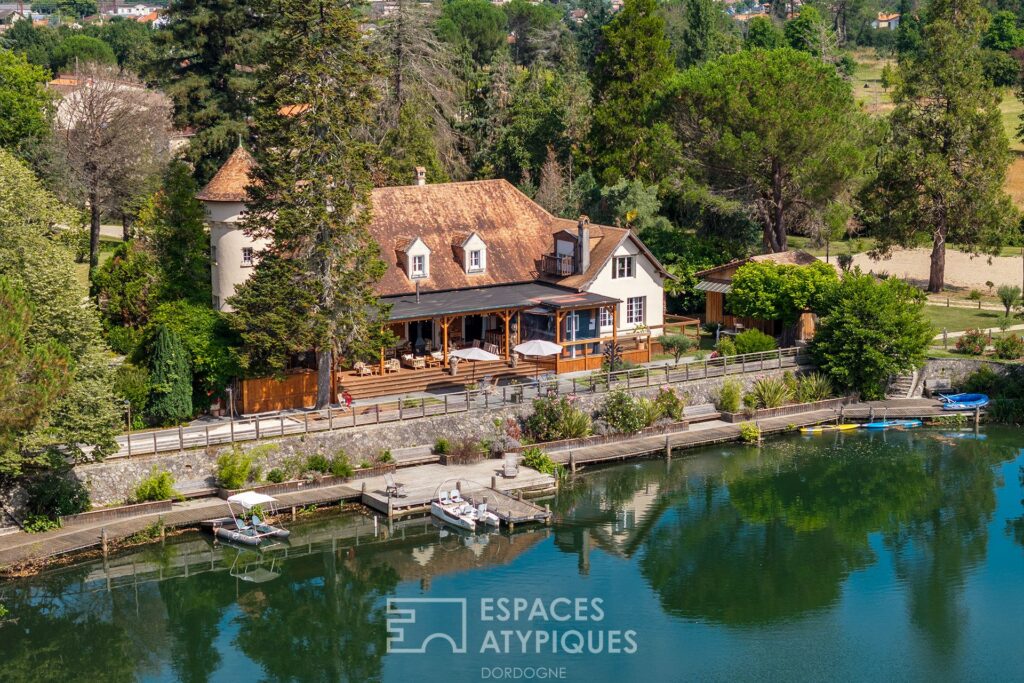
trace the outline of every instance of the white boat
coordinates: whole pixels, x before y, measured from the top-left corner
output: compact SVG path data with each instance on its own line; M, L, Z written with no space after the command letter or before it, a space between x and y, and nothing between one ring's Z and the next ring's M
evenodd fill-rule
M477 517L479 522L490 527L496 527L500 526L500 519L495 513L488 510L486 503L481 503L477 508Z
M431 514L436 518L454 527L475 532L478 519L476 508L462 500L456 488L454 497L450 497L448 491L439 491L437 499L431 501Z

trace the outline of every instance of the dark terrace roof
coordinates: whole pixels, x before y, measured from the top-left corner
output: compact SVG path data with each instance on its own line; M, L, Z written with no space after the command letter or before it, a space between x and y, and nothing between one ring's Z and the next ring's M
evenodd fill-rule
M621 303L618 299L592 293L571 291L543 283L527 283L516 285L422 293L417 303L415 294L382 298L381 303L392 305L390 319L394 321L425 319L446 315L457 315L515 308L538 307L554 310L595 307L604 304Z

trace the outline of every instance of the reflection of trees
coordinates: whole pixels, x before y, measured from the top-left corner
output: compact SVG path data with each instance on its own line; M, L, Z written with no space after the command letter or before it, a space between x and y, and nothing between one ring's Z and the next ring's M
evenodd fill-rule
M337 553L327 550L320 555L322 565L313 557L290 561L284 575L267 590L246 601L248 616L242 618L237 644L246 655L261 665L270 680L370 681L379 679L387 634L383 603L380 598L394 590L399 578L393 570L383 565L361 566L339 563Z
M7 681L130 681L135 679L139 655L133 651L130 635L124 623L113 623L111 616L111 592L75 593L80 584L73 576L61 575L57 577L37 577L30 588L19 588L6 592L3 600L10 612L9 621L0 627L0 679Z
M994 465L1013 457L1014 451L1001 443L996 432L988 441L969 441L951 445L935 441L921 445L924 451L924 467L929 477L928 497L913 512L910 520L898 531L886 535L886 546L892 549L897 576L908 584L912 622L930 636L937 651L951 654L961 631L966 610L959 604L965 578L972 568L984 560L987 551L988 529L996 504L995 487L997 483Z
M1007 533L1019 544L1024 546L1024 515L1007 521ZM1024 488L1024 465L1019 470L1019 478L1022 490ZM1020 502L1024 505L1024 499Z
M190 683L206 682L219 666L221 659L216 642L219 632L219 624L226 609L234 600L233 581L222 572L197 574L187 578L160 582L160 593L166 608L170 641L170 663L178 679Z
M658 594L665 611L681 616L708 619L732 625L755 624L798 615L806 611L828 606L838 598L842 581L853 570L867 565L873 557L868 549L846 541L828 529L800 533L777 519L754 525L745 521L720 491L690 503L672 520L657 527L647 540L640 564L641 572Z

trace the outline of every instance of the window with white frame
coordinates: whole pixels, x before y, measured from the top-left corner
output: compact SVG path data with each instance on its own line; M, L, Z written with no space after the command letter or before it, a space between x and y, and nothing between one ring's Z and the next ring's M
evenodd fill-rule
M639 297L631 297L627 299L626 306L626 324L645 324L645 319L646 297L641 296Z
M630 278L634 277L634 256L616 256L613 261L613 266L612 275L613 279L626 278Z
M242 266L247 267L253 265L253 248L249 247L242 247Z
M469 250L468 261L468 272L479 272L483 270L483 259L482 250L475 249L470 251Z
M608 308L601 308L599 316L599 323L602 328L607 327L611 327L613 324L613 316L611 310Z
M426 277L426 255L421 254L412 256L410 273L412 278L422 278Z

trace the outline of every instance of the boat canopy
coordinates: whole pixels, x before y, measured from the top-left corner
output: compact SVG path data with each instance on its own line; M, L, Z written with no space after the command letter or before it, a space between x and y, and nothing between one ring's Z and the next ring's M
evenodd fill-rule
M255 506L276 502L276 499L270 496L252 491L246 491L241 493L230 496L227 500L230 503L236 503L248 510Z

